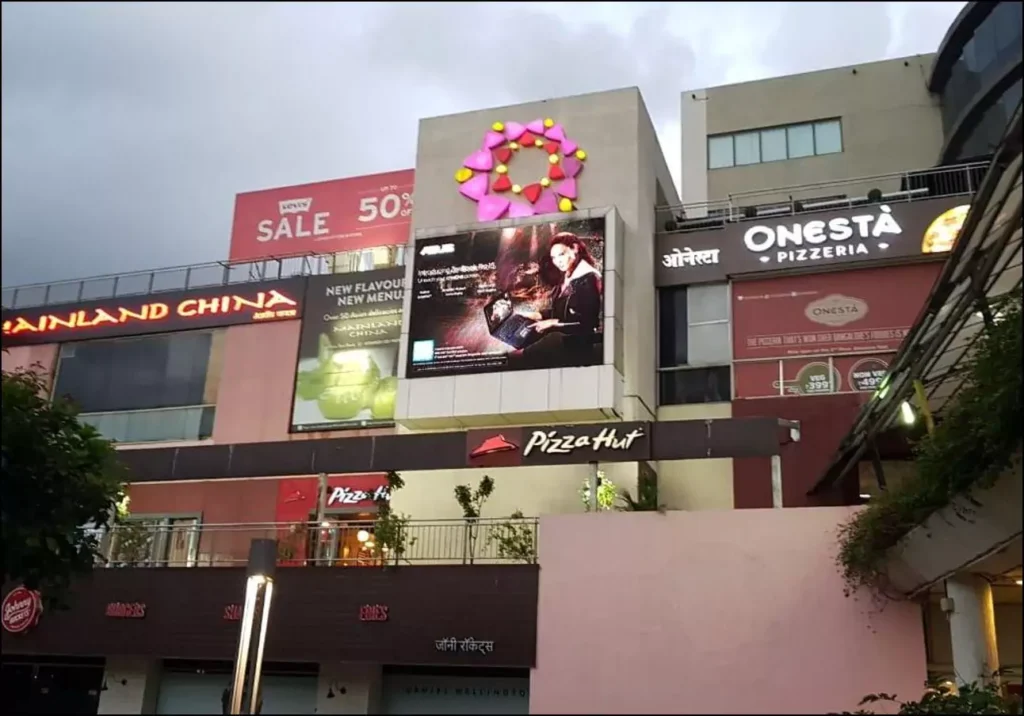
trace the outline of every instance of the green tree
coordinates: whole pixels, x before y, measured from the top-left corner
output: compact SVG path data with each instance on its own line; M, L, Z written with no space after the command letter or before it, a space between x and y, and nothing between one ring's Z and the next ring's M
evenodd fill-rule
M0 487L2 510L4 581L23 582L28 588L40 590L45 603L59 607L74 576L90 571L99 553L97 528L106 526L115 518L116 506L123 496L121 471L114 447L90 426L79 423L75 406L65 398L48 401L45 381L36 368L2 372L2 481Z

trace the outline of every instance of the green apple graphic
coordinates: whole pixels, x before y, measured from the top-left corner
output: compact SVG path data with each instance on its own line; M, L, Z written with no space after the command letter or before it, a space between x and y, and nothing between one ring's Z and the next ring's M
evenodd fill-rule
M318 402L321 412L326 419L342 421L354 419L363 409L370 407L380 379L380 368L369 353L363 350L334 351L328 363L321 368L322 382L322 391L319 395Z
M371 410L372 417L377 420L386 420L394 418L398 381L396 377L386 377L380 381L372 401Z
M323 374L321 369L315 369L311 370L301 371L297 374L296 393L299 399L307 401L317 399L324 387Z

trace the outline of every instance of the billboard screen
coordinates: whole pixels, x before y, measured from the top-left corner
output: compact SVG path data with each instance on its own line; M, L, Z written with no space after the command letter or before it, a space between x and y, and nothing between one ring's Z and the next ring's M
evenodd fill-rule
M296 278L270 282L206 287L192 290L174 291L3 311L3 346L55 343L220 327L262 322L297 319L301 316L305 290L305 278Z
M243 193L236 196L229 257L231 261L243 261L303 253L329 253L389 245L402 245L408 242L413 203L412 195L414 170L400 171Z
M395 400L397 393L397 365L402 319L404 268L399 267L372 271L318 276L309 279L306 306L303 314L291 425L292 431L319 431L393 424Z
M884 376L891 358L914 323L927 298L942 266L927 263L834 273L805 275L733 283L733 328L734 379L736 398L827 393L873 391Z
M417 241L415 251L407 365L407 378L517 370L589 366L603 363L603 326L605 219L599 217L489 229Z
M780 270L827 268L840 265L854 267L859 263L942 254L951 250L969 208L963 196L885 204L867 204L855 207L720 223L719 228L702 231L665 233L657 236L655 277L658 286L723 281L730 277Z

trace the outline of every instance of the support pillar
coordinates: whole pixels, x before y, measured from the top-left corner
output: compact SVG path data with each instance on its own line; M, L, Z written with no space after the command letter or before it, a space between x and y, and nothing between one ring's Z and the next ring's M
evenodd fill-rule
M994 609L991 586L987 581L974 575L960 575L946 581L946 595L951 601L951 610L947 608L952 646L953 664L958 686L982 682L991 678L999 668Z

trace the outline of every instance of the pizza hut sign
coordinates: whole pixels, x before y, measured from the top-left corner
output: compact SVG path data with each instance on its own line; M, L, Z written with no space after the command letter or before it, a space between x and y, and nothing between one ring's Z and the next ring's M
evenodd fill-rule
M19 586L7 594L0 607L2 611L2 626L7 632L15 634L23 633L36 625L43 611L42 602L39 592Z

